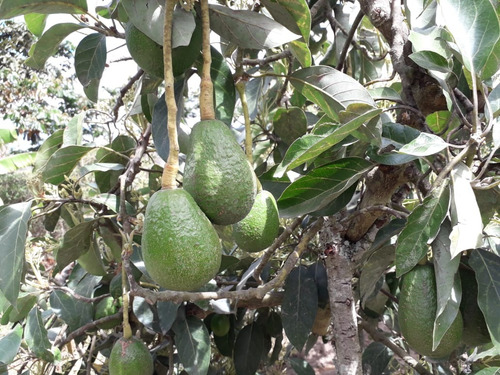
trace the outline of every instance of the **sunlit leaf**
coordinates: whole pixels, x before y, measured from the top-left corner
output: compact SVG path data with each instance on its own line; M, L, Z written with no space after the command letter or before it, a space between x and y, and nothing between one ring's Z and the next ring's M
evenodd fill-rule
M439 54L435 52L431 51L419 51L413 53L409 55L409 58L413 60L416 64L425 69L429 70L433 70L444 73L447 73L451 71L451 67L450 67L447 59Z
M274 19L293 32L297 34L301 34L305 42L308 43L311 29L311 16L308 3L304 0L265 0L262 2L269 11Z
M409 143L400 148L399 152L402 153L417 156L427 156L435 154L445 149L449 145L442 138L433 134L421 132L418 137Z
M29 58L24 62L29 66L36 69L43 69L48 58L54 55L57 51L61 42L70 34L87 26L83 24L69 23L58 23L47 30L31 48L29 52Z
M82 112L72 118L64 129L63 134L63 140L62 147L69 146L82 146L83 132L84 113Z
M27 27L29 31L35 35L35 36L40 37L42 34L46 24L47 15L46 14L34 13L28 13L30 14L25 14L24 19Z
M295 71L290 77L290 81L295 88L303 95L316 104L332 119L338 119L338 112L345 109L352 103L363 103L375 108L375 103L366 89L357 81L351 77L337 70L328 66L314 66Z
M23 329L22 325L16 325L14 329L0 338L0 372L7 372L7 365L11 363L14 359L18 353L22 340L23 333Z
M17 134L16 130L14 126L4 126L3 124L1 128L0 126L0 143L9 143L15 141L17 138Z
M27 153L16 154L0 158L0 175L5 174L11 173L17 171L18 169L22 169L32 165L35 163L36 156L36 152L25 152Z
M163 45L163 32L164 10L164 1L156 0L150 0L146 2L142 1L128 0L122 0L121 2L130 20L134 25L136 27L150 38L160 45Z
M477 204L474 192L471 186L471 181L473 177L472 172L464 163L460 163L455 166L451 173L452 192L451 209L451 214L453 229L450 236L451 242L450 246L451 256L455 257L463 251L481 246L482 242L482 232L483 228L482 223L481 213Z
M225 39L233 43L242 48L255 49L270 48L274 48L299 38L300 36L290 31L285 27L272 19L262 14L249 10L234 10L225 6L210 4L210 23L211 29Z
M72 13L70 14L85 13L87 10L87 0L56 0L58 1L50 0L2 0L0 3L0 19L7 19L26 14L33 13L51 14L56 13Z
M429 194L420 205L415 208L409 216L405 227L398 237L396 251L396 273L397 277L401 276L412 269L426 254L428 250L428 245L437 235L443 221L447 215L450 202L450 190L447 183L444 182Z
M454 321L459 311L461 291L460 275L457 271L460 263L460 257L453 258L450 248L450 242L451 224L447 219L442 225L438 234L432 245L434 260L434 270L436 277L436 284L440 286L437 289L437 306L436 317L434 322L433 339L433 351L437 348L443 337Z
M177 319L173 324L172 328L176 336L176 345L181 363L186 371L191 375L203 375L207 374L210 361L210 353L211 353L209 332L203 321L191 316Z
M478 285L478 303L486 321L490 335L493 339L497 348L500 348L500 324L498 324L498 311L500 311L500 257L490 252L480 249L475 249L471 254L469 261L470 266L474 269Z
M327 165L317 168L306 175L293 182L285 190L278 201L280 216L285 217L295 217L310 212L318 210L325 206L359 180L360 177L374 165L369 162L360 158L344 158Z
M61 148L54 152L50 157L42 171L42 177L45 182L57 185L65 180L65 176L69 176L76 165L80 160L84 156L93 149L92 147L80 146L69 146L67 147Z
M306 68L312 66L312 56L311 52L306 43L296 40L289 43L289 47L293 55L300 63L301 67Z
M50 135L44 142L40 147L36 154L33 172L36 172L44 168L46 164L54 152L61 147L63 140L63 129L59 129Z
M25 249L26 237L28 229L28 222L31 216L31 202L25 202L4 206L0 206L0 242L3 246L0 246L0 259L3 259L0 263L0 290L8 301L15 306L17 298L19 293L25 258Z

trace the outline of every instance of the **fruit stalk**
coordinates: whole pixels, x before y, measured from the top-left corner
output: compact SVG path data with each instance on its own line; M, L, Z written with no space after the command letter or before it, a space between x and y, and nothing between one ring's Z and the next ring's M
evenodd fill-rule
M246 85L244 80L241 77L236 84L236 88L239 94L242 106L245 124L245 151L247 159L253 165L252 141L251 127L248 106L245 89Z
M175 99L172 53L172 26L173 14L176 0L166 0L164 24L163 56L164 60L165 96L165 101L167 109L167 125L169 141L169 155L162 174L162 189L174 189L177 187L176 178L179 166L179 148L177 130L177 107Z
M128 340L132 335L132 331L129 320L129 302L130 302L129 298L127 278L125 267L122 265L121 271L122 273L122 288L123 310L123 320L122 324L123 330L123 337ZM123 237L124 249L123 249L127 256L130 256L130 242L125 236ZM132 236L133 239L133 233Z
M210 24L209 15L208 0L200 0L201 7L202 29L202 43L203 65L200 86L200 116L201 120L211 120L215 119L213 91L213 85L210 73L211 64L210 37Z

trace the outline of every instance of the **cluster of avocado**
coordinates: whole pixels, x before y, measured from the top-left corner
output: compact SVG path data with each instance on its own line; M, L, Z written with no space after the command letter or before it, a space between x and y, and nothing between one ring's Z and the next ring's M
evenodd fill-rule
M399 307L399 323L402 334L410 347L418 353L434 360L447 359L456 348L461 344L472 346L488 343L490 340L484 317L477 303L477 284L473 271L459 270L462 282L462 299L459 311L438 346L433 350L433 336L434 324L437 308L437 291L434 267L428 264L417 266L403 276L400 286Z
M142 249L145 266L152 279L165 289L181 291L190 291L202 287L216 275L221 265L222 250L219 238L212 224L225 225L233 225L235 241L245 251L259 251L271 245L278 233L279 225L276 202L270 193L262 191L257 194L257 182L254 172L243 151L228 126L218 120L202 120L192 128L184 171L183 189L166 189L156 192L150 199L146 210L142 240Z

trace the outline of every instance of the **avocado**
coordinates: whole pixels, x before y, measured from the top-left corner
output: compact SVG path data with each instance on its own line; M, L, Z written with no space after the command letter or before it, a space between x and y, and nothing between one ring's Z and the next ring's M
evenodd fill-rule
M237 223L233 225L233 234L236 244L243 250L249 252L258 252L268 247L273 243L279 232L279 217L277 205L274 196L269 192L262 189L256 196L253 206L247 216Z
M94 318L96 320L115 314L119 311L118 300L115 300L113 297L109 296L98 302L95 309L95 313ZM98 324L98 327L102 329L111 329L120 324L121 322L121 318L117 318L105 323Z
M437 306L437 293L435 276L433 266L427 264L425 265L418 265L403 276L400 285L399 308L399 323L402 334L410 347L418 353L425 356L435 359L440 359L447 358L458 345L461 339L463 327L462 317L459 310L457 316L444 336L436 350L432 351L434 321L436 316Z
M125 29L125 34L127 46L132 57L141 68L147 73L158 78L164 78L163 47L158 44L143 33L130 22ZM184 73L187 69L191 67L200 54L202 35L201 24L197 22L190 41L189 45L185 46L180 46L172 49L173 75L176 77Z
M142 239L142 251L145 267L152 279L165 289L183 291L188 291L200 288L215 276L219 269L221 262L222 250L219 239L215 230L210 222L187 191L182 189L159 190L150 197L146 210Z
M478 286L474 271L464 268L460 268L460 275L462 287L462 297L460 306L460 310L462 314L464 326L463 333L462 342L467 345L473 347L489 343L491 340L485 320L484 316L478 304L477 298L478 294Z
M154 371L154 365L152 357L146 345L136 337L132 336L131 338L127 339L123 337L116 341L112 349L109 360L109 375L135 375L139 374L146 375L152 375Z
M184 172L184 189L190 193L202 210L214 224L223 225L228 225L236 223L244 218L250 211L254 203L256 191L256 179L252 168L247 160L243 151L228 126L218 120L203 120L194 125L190 137Z

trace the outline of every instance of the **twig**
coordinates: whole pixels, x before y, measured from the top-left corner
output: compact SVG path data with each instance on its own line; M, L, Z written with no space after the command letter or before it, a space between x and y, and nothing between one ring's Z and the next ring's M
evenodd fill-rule
M115 105L112 110L114 121L115 123L118 119L118 112L120 107L124 105L123 99L126 94L131 88L136 81L145 73L142 69L139 69L137 73L132 77L130 79L126 85L120 90L120 94Z
M381 78L375 79L364 84L365 87L376 83L392 81L395 77L396 76L396 72L397 71L393 70L391 76L386 78Z
M61 286L51 286L51 287L47 289L58 290L59 290L71 296L77 300L87 303L92 303L97 302L109 296L109 292L108 294L104 294L94 298L91 298L80 295L76 293L71 289L67 287Z
M141 287L138 285L133 277L129 259L125 256L122 263L126 270L130 286L130 291L131 295L143 297L152 305L157 301L170 301L179 303L185 301L194 301L226 298L236 300L242 300L263 299L274 289L282 285L291 271L294 267L306 249L309 243L323 226L324 220L321 216L316 221L303 236L301 240L292 253L289 255L282 268L272 280L261 286L244 290L236 291L200 292L188 292L166 291L155 292Z
M76 330L72 332L64 339L56 340L53 345L61 348L74 339L79 336L83 335L87 330L95 329L98 325L107 323L117 319L120 319L122 315L122 310L120 309L117 313L95 320L84 325Z
M359 210L352 213L351 215L340 220L340 223L343 224L347 223L351 221L356 217L360 215L364 215L369 212L382 212L390 214L398 218L406 218L410 214L403 212L399 211L389 207L382 205L373 205L375 206L370 206Z
M377 329L366 322L361 322L360 327L366 331L370 335L374 341L381 343L390 349L407 364L420 374L425 375L433 375L426 368L401 348L398 346L382 333L377 330Z
M253 276L257 282L262 283L261 274L262 271L265 266L272 257L281 244L290 236L301 223L304 218L300 217L296 219L288 226L285 229L275 240L271 246L267 249L263 255L260 263L254 271Z
M338 70L342 70L347 54L350 44L354 37L354 35L360 23L364 16L363 12L359 11L347 36L337 65L336 68Z
M241 63L242 65L259 66L264 66L272 62L280 60L285 58L289 58L292 57L292 53L289 49L285 49L285 50L277 54L266 57L262 59L242 59Z

